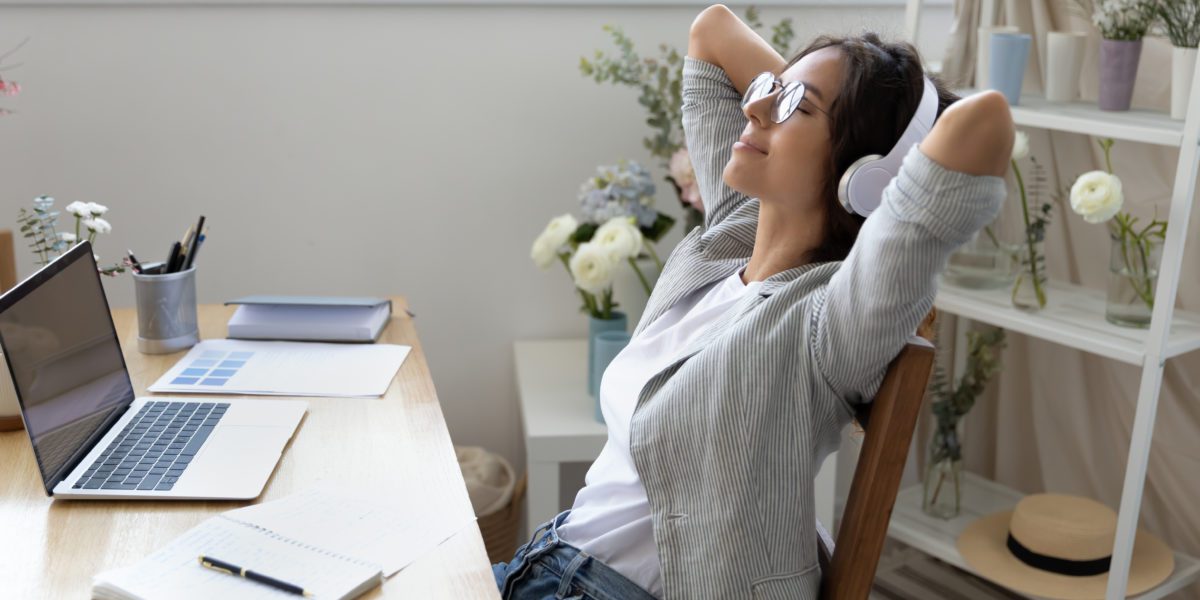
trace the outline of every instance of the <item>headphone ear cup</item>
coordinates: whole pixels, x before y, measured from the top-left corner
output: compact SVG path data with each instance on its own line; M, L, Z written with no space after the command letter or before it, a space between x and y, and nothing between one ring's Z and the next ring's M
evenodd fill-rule
M861 208L864 179L874 179L869 174L878 171L873 164L884 158L882 155L874 154L861 157L848 167L839 182L838 191L838 198L846 212L857 213L856 206Z

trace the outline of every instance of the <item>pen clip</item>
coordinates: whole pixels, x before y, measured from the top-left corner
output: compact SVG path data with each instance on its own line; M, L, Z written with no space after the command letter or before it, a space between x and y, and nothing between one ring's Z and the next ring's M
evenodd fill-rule
M226 573L227 574L235 576L239 576L239 574L235 573L228 569L214 565L214 564L208 561L201 555L198 559L202 566L210 569Z

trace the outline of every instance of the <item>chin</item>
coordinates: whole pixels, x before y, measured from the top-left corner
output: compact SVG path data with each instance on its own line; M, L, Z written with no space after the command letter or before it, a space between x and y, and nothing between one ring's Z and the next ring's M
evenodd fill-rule
M760 196L758 188L753 184L760 179L747 171L746 166L739 164L737 158L735 157L727 163L722 175L724 181L728 186L734 190L752 198Z

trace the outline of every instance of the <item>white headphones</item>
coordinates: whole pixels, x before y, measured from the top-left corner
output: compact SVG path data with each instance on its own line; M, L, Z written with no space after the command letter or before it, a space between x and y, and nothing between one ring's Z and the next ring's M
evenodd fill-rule
M880 205L884 189L898 173L904 157L912 146L916 145L928 135L936 118L939 101L937 89L928 77L924 77L924 89L918 108L898 142L886 156L870 155L860 158L849 167L840 180L838 188L839 201L847 211L866 217Z

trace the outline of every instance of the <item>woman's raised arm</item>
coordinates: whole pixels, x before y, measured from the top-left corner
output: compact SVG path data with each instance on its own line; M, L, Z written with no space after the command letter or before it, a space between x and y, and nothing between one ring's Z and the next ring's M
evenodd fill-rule
M724 70L739 92L743 94L753 78L764 70L780 74L786 65L786 61L759 35L724 5L716 4L707 8L696 17L690 29L688 55L719 67Z

